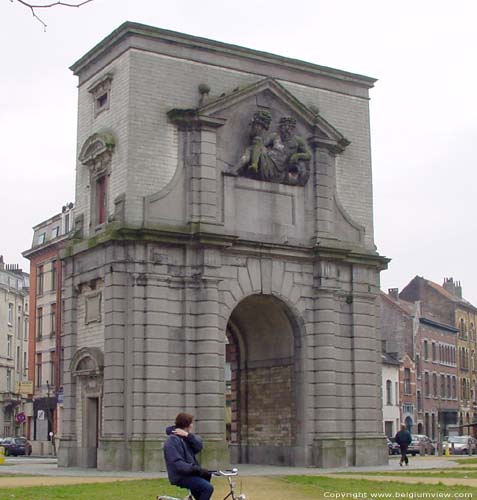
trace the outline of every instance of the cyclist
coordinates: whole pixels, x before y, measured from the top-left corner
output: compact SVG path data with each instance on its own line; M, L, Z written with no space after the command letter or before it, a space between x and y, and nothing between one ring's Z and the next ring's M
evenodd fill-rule
M189 489L196 500L210 500L214 489L210 482L211 478L210 472L206 469L201 467L198 463L195 455L201 451L203 447L202 441L200 437L192 434L193 422L193 416L186 413L179 413L176 418L175 422L175 426L171 426L166 429L168 437L164 446L164 455L170 484Z

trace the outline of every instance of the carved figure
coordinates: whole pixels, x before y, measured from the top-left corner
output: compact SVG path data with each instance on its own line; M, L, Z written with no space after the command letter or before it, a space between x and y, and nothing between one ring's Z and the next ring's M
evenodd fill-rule
M238 173L247 167L254 176L258 176L259 172L263 167L263 163L267 161L266 156L266 150L264 137L269 128L272 118L270 113L266 111L258 111L253 116L250 126L250 140L251 144L245 151L233 173Z
M281 117L278 132L273 133L266 137L265 135L269 128L271 121L271 114L265 111L260 111L254 114L251 124L250 143L236 167L229 172L236 175L241 175L265 181L303 185L307 182L309 175L309 162L311 158L311 153L305 141L302 137L295 135L296 121L293 117Z
M270 175L275 176L281 179L278 181L290 184L306 184L309 174L309 162L311 158L311 153L305 141L302 137L295 135L296 127L296 120L292 117L282 117L279 122L279 132L272 135L268 140L270 147L268 154L273 163L276 171Z

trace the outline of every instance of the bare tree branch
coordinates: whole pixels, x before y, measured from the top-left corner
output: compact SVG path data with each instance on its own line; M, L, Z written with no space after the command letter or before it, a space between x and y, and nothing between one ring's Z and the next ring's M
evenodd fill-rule
M30 9L34 18L36 19L43 25L44 31L46 31L47 25L36 13L35 9L50 8L57 6L74 7L78 8L84 5L93 1L94 0L83 0L76 3L69 3L61 1L57 1L46 4L41 5L33 4L29 2L22 0L11 0L11 2L17 1L19 3Z

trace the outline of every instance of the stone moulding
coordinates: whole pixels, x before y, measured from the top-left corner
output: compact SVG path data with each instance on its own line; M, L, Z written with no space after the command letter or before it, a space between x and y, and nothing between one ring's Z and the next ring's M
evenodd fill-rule
M93 167L97 160L106 153L112 153L115 147L116 142L112 134L106 133L95 133L88 138L84 143L82 147L78 158L81 163L90 167Z
M113 242L128 242L141 241L145 242L182 245L205 246L228 249L238 248L242 251L261 254L270 252L276 255L287 255L294 254L298 258L318 258L339 260L372 266L382 270L386 269L390 260L372 251L367 251L358 245L351 245L332 241L328 241L298 248L294 245L250 241L236 236L208 232L201 228L201 224L193 224L184 227L170 226L159 228L134 228L110 223L105 231L88 240L72 242L70 246L62 250L62 258L72 257L98 246L109 244Z
M265 91L269 91L276 98L283 103L309 127L313 132L309 139L310 145L325 147L335 154L342 152L351 143L339 131L317 112L306 106L276 80L272 78L265 78L241 89L216 97L212 97L203 105L196 108L180 109L174 108L167 113L169 120L180 128L185 129L199 128L205 126L216 128L223 126L226 120L217 116L222 110L238 104L246 99Z
M71 360L69 370L73 373L77 375L96 375L102 373L104 366L104 355L102 351L98 348L85 348L80 349L76 352ZM91 365L87 370L81 369L81 362L88 359L92 361Z

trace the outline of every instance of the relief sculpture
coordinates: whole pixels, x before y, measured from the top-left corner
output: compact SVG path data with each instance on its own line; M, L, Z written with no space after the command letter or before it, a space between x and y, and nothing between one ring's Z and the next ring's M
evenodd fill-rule
M277 131L269 133L272 117L268 111L257 111L253 116L250 126L250 143L236 166L229 171L230 174L243 176L264 181L296 185L305 185L309 177L310 169L309 164L311 157L311 153L304 139L296 134L296 119L288 116L280 118Z

